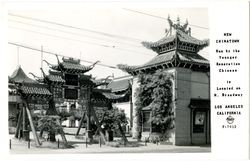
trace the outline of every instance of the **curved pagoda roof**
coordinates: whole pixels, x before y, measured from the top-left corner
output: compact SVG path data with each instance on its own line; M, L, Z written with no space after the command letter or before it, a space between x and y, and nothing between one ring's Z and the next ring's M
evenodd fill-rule
M166 30L166 36L159 40L155 42L141 42L145 47L154 51L159 54L147 62L141 65L133 66L122 64L117 64L118 68L133 75L140 73L138 72L143 72L155 70L159 68L161 69L163 68L178 67L191 68L199 70L209 70L209 61L197 53L201 50L209 45L209 39L200 40L191 36L191 28L187 29L188 21L183 25L180 24L179 18L177 18L177 23L175 24L168 18L170 28Z
M190 34L182 30L177 28L173 35L171 33L169 36L167 35L155 42L142 42L143 45L148 48L151 49L159 54L162 54L170 50L173 50L175 47L176 49L176 42L178 43L177 45L177 49L193 52L198 52L209 45L209 41L208 39L202 40L200 40L191 36L191 32Z
M57 65L53 65L50 67L54 70L70 73L84 73L90 71L94 66L95 65L85 66L81 64L80 63L80 59L66 58L63 57L63 62L59 62L59 61L58 59L58 63Z
M92 93L92 97L93 101L97 101L101 100L109 102L107 101L114 101L118 99L122 98L126 95L124 94L115 94L110 91L112 90L106 89L99 89L95 88Z
M47 75L44 74L44 78L51 82L59 84L61 84L65 83L65 81L62 77L62 76L61 72L57 71L55 71L49 70L49 74Z
M29 97L30 96L44 97L48 97L52 96L51 92L48 90L48 86L44 84L34 83L24 83L24 85L23 83L21 87L20 85L20 90L23 95L24 93L24 95Z
M118 92L127 91L130 87L130 78L126 78L128 79L115 80L111 81L107 86L107 89L111 89L111 92Z
M21 94L26 97L31 96L45 97L49 97L52 95L50 91L48 90L48 86L44 84L37 82L37 81L30 78L25 74L21 67L18 67L9 78L10 83L19 84L15 86L20 94Z
M208 39L200 40L191 36L191 30L190 26L188 29L188 22L186 19L186 23L183 25L180 24L180 20L178 16L177 20L175 25L172 20L168 16L168 21L170 28L165 30L166 31L166 35L162 38L159 40L155 42L142 42L143 45L148 48L151 49L159 54L162 54L172 50L175 49L198 53L201 50L209 45L209 41Z
M13 73L9 78L9 81L15 83L35 83L36 81L28 77L25 73L21 67L20 65Z

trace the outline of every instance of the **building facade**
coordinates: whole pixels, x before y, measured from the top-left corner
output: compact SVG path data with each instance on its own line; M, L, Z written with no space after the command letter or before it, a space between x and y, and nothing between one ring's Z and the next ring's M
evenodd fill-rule
M21 67L18 67L9 78L9 123L10 131L14 131L17 126L18 119L22 108L27 101L27 107L30 111L34 120L34 116L45 116L47 111L51 105L59 116L62 113L67 113L67 118L61 124L67 127L79 127L79 122L84 112L86 113L88 109L93 108L92 110L102 112L113 107L111 103L123 96L112 93L110 89L101 89L100 86L107 85L108 81L104 79L97 80L92 78L92 76L85 73L92 69L96 63L89 66L80 65L80 60L71 58L63 58L61 63L58 58L58 64L53 65L45 61L49 66L50 68L47 75L41 68L44 77L37 77L33 75L35 79L29 78L24 72ZM82 125L86 127L86 124Z
M110 89L113 94L121 96L120 97L120 98L113 101L112 104L113 107L116 107L124 111L128 120L128 124L126 126L124 131L128 134L131 135L131 129L133 122L133 112L132 93L132 83L133 77L131 76L125 76L123 77L115 78L105 87L108 89Z
M172 79L173 85L172 93L173 95L173 106L175 119L174 120L175 127L171 131L168 136L170 141L175 145L194 145L210 144L210 75L210 68L209 61L197 53L201 50L209 45L209 40L199 40L191 36L191 28L188 28L188 21L182 26L178 17L175 24L169 17L168 19L170 28L166 30L166 34L163 38L156 42L141 42L145 47L156 52L157 56L152 59L148 62L142 65L135 66L131 66L120 64L117 67L133 76L132 87L133 118L133 125L132 129L133 133L133 137L137 138L141 131L142 138L146 138L158 131L150 124L151 109L147 107L142 109L143 120L139 120L135 114L136 107L135 103L136 99L135 95L135 91L140 85L138 81L138 74L154 74L159 69L163 69L165 73L172 74L174 79ZM141 121L142 125L138 124Z

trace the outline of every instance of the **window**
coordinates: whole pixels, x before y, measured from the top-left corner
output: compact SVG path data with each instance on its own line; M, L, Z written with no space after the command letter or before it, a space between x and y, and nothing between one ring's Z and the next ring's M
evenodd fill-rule
M78 75L72 74L65 74L65 84L67 85L78 86Z
M150 132L151 124L149 121L150 117L150 112L148 111L144 111L142 115L144 115L142 117L143 121L142 119L143 123L143 127L142 131L145 132Z
M78 99L78 90L76 89L65 89L64 92L65 90L65 95L64 93L65 99Z
M193 124L193 132L196 133L204 133L205 121L205 116L206 112L202 111L194 111Z

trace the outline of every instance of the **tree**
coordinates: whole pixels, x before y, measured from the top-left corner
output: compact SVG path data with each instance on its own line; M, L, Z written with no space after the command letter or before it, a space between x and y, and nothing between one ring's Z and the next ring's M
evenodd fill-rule
M157 128L160 129L161 133L163 134L174 127L174 111L172 105L172 89L173 89L171 80L173 77L172 75L167 73L162 70L157 70L155 73L151 74L140 74L139 77L138 82L140 83L140 87L137 88L135 93L136 97L137 98L135 103L136 105L136 114L139 118L139 120L138 124L142 126L142 118L141 111L142 113L142 108L147 107L151 108L151 114L150 123ZM140 126L139 127L141 130Z
M49 102L49 107L46 112L46 115L42 117L39 119L37 124L39 125L37 127L40 131L40 137L42 137L43 132L46 131L49 133L49 137L48 139L53 142L56 141L56 137L55 139L56 134L62 134L64 135L62 126L61 125L60 121L61 117L58 116L58 113L55 107L55 104L53 99L50 99Z
M127 140L124 133L122 129L122 126L126 126L128 122L126 116L125 112L122 110L116 107L113 107L112 109L104 111L96 111L97 116L101 123L104 127L105 130L109 131L113 130L114 131L120 131L121 134L125 142L126 141L127 143Z
M41 117L38 121L38 128L41 132L46 131L49 133L49 141L53 141L52 142L56 141L55 136L57 134L63 134L63 129L60 124L58 120L57 121L58 117L54 116L43 116L45 117Z

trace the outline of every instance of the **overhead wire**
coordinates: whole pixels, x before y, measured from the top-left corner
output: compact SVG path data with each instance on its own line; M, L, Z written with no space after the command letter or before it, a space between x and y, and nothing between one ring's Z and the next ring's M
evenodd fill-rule
M144 41L137 38L134 38L126 36L126 37L120 35L116 35L103 32L92 30L84 28L74 26L65 24L63 24L56 22L45 20L31 17L19 15L18 14L8 13L9 16L12 16L27 19L35 21L47 23L55 25L57 25L69 28L78 29L76 30L81 30L94 33L101 34L105 36L107 36L115 38L123 38L129 39L135 41L136 39L137 43L139 40L140 42ZM149 16L166 20L168 19L160 16L158 16L154 15L143 12L130 9L126 8L121 8L127 11L133 12ZM192 26L204 29L209 29L206 27L204 27L192 24L188 24L191 26ZM136 47L140 47L138 46L134 46L136 45L128 44ZM38 25L33 25L38 27L42 27ZM19 23L23 23L25 22L20 22L19 20ZM63 31L58 29L57 29L59 31ZM49 29L48 27L45 28ZM30 23L29 25L31 25ZM69 31L68 33L70 33ZM113 45L112 47L114 47Z
M168 20L168 18L163 17L151 14L139 11L126 8L121 8L124 10L136 13L146 15L152 17L161 19ZM191 24L188 25L199 28L208 30L209 28L197 25ZM175 22L178 22L174 20L172 20ZM183 24L185 23L179 22Z
M121 39L125 39L131 41L144 41L137 38L112 34L84 28L74 26L60 23L41 19L25 16L15 14L11 13L8 13L9 16L17 17L25 19L27 19L39 22L47 23L63 27L84 31L101 35L108 37ZM19 28L15 27L11 27L13 28L26 31L35 33L54 37L61 38L69 40L81 42L108 48L111 48L125 51L134 52L145 55L149 55L147 54L138 52L133 50L121 48L117 48L117 47L113 45L109 45L80 40L50 34L24 29ZM14 20L10 20L15 22L34 26L36 27L40 27L45 28L51 30L57 30L61 32L64 32L77 35L77 33L70 32L58 29L51 28L43 26L31 24L19 21ZM133 10L126 8L121 8L128 11L145 15L166 20L167 20L167 18L139 11ZM15 45L21 47L28 48L34 50L41 51L41 50L25 46L20 44L9 42L9 44ZM205 29L209 29L206 27L204 27L192 24L188 24L191 26L200 28ZM117 67L111 66L104 64L97 64L99 65L112 68L117 70ZM55 55L55 53L47 52L49 51L43 51L46 53ZM84 60L80 60L88 63L92 63L94 62ZM69 57L63 55L58 54L56 54L60 56ZM96 38L89 36L90 37L94 39L98 39L100 38ZM131 44L126 44L129 45L133 45Z
M104 32L102 32L98 31L85 28L79 27L74 26L61 23L52 21L45 20L31 17L27 16L24 16L12 13L8 13L9 16L17 17L31 20L40 22L47 23L59 26L64 27L70 28L83 31L88 32L89 32L102 35L104 36L111 37L115 38L124 39L135 41L141 41L141 40L136 38L125 36L112 34Z
M143 54L141 55L151 56L148 54L146 54L142 52L129 49L118 47L114 45L112 46L105 44L97 43L89 41L83 40L74 39L62 36L55 35L41 32L25 29L17 27L10 26L8 27L12 28L25 31L34 33L42 35L44 35L57 38L64 39L68 40L75 41L83 43L87 43L88 44L100 46L102 47L114 49L124 51L128 51L132 53Z
M20 47L32 50L41 52L56 56L56 55L62 57L70 58L70 56L67 56L62 54L54 53L49 51L43 50L33 47L32 47L18 43L12 42L8 42L8 44L14 45ZM114 69L118 69L117 67L108 65L102 63L98 63L95 65L102 66ZM86 60L84 60L80 59L80 61L88 63L92 63L90 64L94 63L94 62Z
M20 21L14 20L9 19L9 21L18 23L31 26L45 29L55 31L57 31L70 34L78 36L81 36L79 35L93 39L104 41L114 43L124 44L127 45L139 48L143 47L142 46L136 45L129 43L128 43L117 41L116 42L105 39L100 39L102 38L95 37L80 33L71 32L67 31L54 28L43 26L29 23Z

